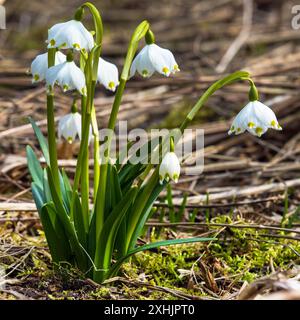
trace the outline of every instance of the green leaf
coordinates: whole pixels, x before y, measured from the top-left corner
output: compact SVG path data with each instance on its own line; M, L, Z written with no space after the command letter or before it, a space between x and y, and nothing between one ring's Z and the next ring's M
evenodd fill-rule
M41 187L43 186L43 170L38 159L37 158L34 152L30 146L27 146L26 148L27 160L28 168L31 175L33 181Z
M94 260L96 248L96 239L97 241L96 232L96 216L95 211L92 215L91 220L89 226L88 236L87 245L87 250L90 257ZM92 279L93 275L93 271L91 268L91 271L89 275ZM90 261L88 261L89 263L89 268L93 267L92 266L90 263Z
M137 240L141 233L146 222L147 221L152 208L153 204L165 186L165 184L160 184L156 186L152 192L145 202L144 207L141 213L138 218L138 222L134 226L131 222L132 229L133 227L133 232L130 239L128 248L130 249L134 248L135 245ZM139 197L143 198L144 196L144 188L142 188L139 193ZM133 212L129 212L129 216L131 216L135 215L134 208L133 206Z
M196 238L177 239L161 241L156 242L147 244L134 249L128 252L127 255L118 260L113 266L110 271L107 277L112 277L116 274L123 263L131 256L139 252L148 250L164 246L167 246L179 244L183 244L201 242L214 241L218 239L214 238L200 238L194 237Z
M50 189L48 179L47 170L45 167L43 177L43 185L44 197L46 200L46 202L49 202L53 200L52 197Z
M74 197L73 209L74 219L74 224L75 228L79 241L83 246L85 248L86 248L87 234L86 234L84 222L83 217L82 207L78 193L79 192L75 192Z
M36 124L34 120L30 117L29 116L29 120L32 126L38 140L44 156L45 160L48 165L50 165L50 160L48 146L47 142L38 126Z
M112 195L114 191L113 189L111 173L112 166L109 162L107 165L107 174L106 187L104 213L104 222L106 218L107 218L111 211L113 207L112 202ZM101 188L99 191L100 191L101 194ZM96 200L100 201L99 199ZM98 193L99 195L99 192Z
M49 185L54 204L59 218L63 226L71 244L72 249L77 261L78 266L81 270L85 270L87 266L87 256L79 242L74 226L71 222L68 214L62 202L57 193L51 171L48 166L47 170Z
M43 190L37 183L33 182L31 185L32 192L33 198L35 202L37 209L40 215L41 211L41 210L45 202L47 202L45 198L44 199L44 194Z
M126 251L127 221L126 217L127 213L125 213L120 224L117 234L115 244L115 250L117 254L117 256L121 256L125 254ZM113 201L114 206L121 201L122 197L122 193L118 175L116 167L112 167L112 179L114 188L114 192Z
M71 262L72 256L71 250L68 239L66 236L64 229L61 223L58 218L58 215L52 203L46 203L41 209L41 215L40 215L45 234L50 251L52 258L55 263L64 262Z
M126 213L132 203L137 191L137 187L132 187L134 188L130 189L120 202L115 206L113 210L105 221L102 230L100 234L99 240L97 240L97 244L95 258L95 264L97 269L94 273L94 279L101 282L111 264L112 255L115 241L118 230L123 217Z
M71 203L72 199L72 188L70 184L70 182L63 168L62 173L59 172L60 183L62 194L62 196L63 202L67 210L67 212L70 212Z

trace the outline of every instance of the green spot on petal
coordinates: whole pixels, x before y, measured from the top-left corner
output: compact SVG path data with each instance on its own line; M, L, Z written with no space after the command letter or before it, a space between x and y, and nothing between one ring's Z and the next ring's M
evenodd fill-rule
M109 82L108 86L110 90L114 91L115 89L115 83L111 81L112 82Z
M162 71L166 76L169 72L169 69L167 67L163 67L162 70Z
M262 135L263 129L261 127L257 127L255 130L256 134L260 137Z
M78 43L74 43L73 46L75 49L79 49L80 51L80 45Z

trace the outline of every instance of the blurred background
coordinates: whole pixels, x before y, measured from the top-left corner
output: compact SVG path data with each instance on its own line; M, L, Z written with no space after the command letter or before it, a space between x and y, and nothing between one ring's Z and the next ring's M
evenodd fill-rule
M120 120L129 120L129 126L146 128L159 127L175 127L207 87L224 73L242 69L250 71L260 91L261 100L274 109L284 130L280 132L269 130L262 140L247 134L235 137L228 137L227 132L233 117L247 102L247 84L240 83L221 90L212 97L192 125L205 129L205 148L206 174L201 177L201 185L194 184L191 190L196 194L215 190L212 185L230 188L234 185L257 185L294 178L299 172L299 126L300 114L299 105L300 31L292 28L292 8L298 1L262 0L175 0L171 1L159 0L92 1L101 11L104 27L103 57L115 63L121 71L131 33L140 21L149 19L159 45L172 50L182 71L169 79L158 75L148 79L134 78L129 81L119 116ZM74 1L2 0L7 12L7 29L0 32L0 165L4 170L2 191L11 188L7 176L18 180L21 186L27 187L29 182L23 179L28 171L20 170L12 177L12 165L24 168L25 145L29 144L36 148L36 142L26 117L33 116L45 133L45 90L43 84L32 86L31 77L27 73L32 60L36 55L45 51L48 28L56 23L71 19L76 9L83 1ZM95 101L100 127L105 126L114 96L98 85ZM61 95L59 89L56 112L58 117L70 112L71 95ZM76 156L78 146L60 145L60 158L67 159ZM92 28L91 18L87 15L87 27Z

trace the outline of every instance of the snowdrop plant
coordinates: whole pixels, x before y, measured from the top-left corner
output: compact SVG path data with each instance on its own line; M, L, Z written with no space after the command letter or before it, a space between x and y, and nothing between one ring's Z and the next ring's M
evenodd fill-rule
M107 137L105 159L100 158L100 143L94 96L97 84L102 84L107 90L116 91L108 122L108 130L114 130L127 81L137 70L143 77L148 77L156 71L160 74L167 76L178 71L178 66L172 53L155 45L154 35L147 21L141 22L133 32L129 45L122 72L119 78L117 67L101 58L103 28L100 14L93 4L86 2L76 11L74 19L68 22L58 24L49 29L48 40L48 52L34 60L31 68L34 81L46 80L47 92L47 142L34 121L30 120L37 137L47 165L43 168L30 146L27 147L28 166L32 177L32 194L37 207L54 264L68 263L78 268L88 277L99 283L117 274L123 263L131 256L140 251L175 244L214 240L210 238L192 238L161 241L137 247L137 241L151 212L154 202L170 180L177 182L180 174L180 162L174 152L178 137L165 137L148 156L161 150L159 165L139 163L112 163L111 158L111 138ZM257 102L257 97L252 97L257 91L248 73L244 71L238 71L223 78L210 86L191 109L178 130L183 132L211 95L220 88L238 81L245 80L250 83L251 103L234 122L231 132L243 131L247 130L253 133L263 132L269 127L279 128L275 115L266 107ZM81 103L78 109L72 106L71 113L63 117L58 123L58 135L71 142L80 137L80 146L74 178L71 180L63 169L58 167L55 121L55 85L59 86L65 91L73 91L75 101L79 95ZM87 10L91 13L94 23L94 30L91 34L82 22ZM90 173L89 160L92 155L89 145L92 136L93 140L93 162L92 189L90 185ZM147 46L136 56L139 44L144 38ZM170 152L166 150L165 146L170 146ZM59 50L65 50L65 56Z

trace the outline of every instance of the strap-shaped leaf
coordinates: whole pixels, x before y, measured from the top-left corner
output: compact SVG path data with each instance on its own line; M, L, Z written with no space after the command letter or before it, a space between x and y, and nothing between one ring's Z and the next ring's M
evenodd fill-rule
M115 242L115 250L117 254L118 257L123 256L126 252L126 242L127 222L126 217L127 213L125 213L120 224L117 234ZM118 175L117 172L117 168L114 166L112 169L112 179L114 187L113 202L114 206L115 205L121 201L122 197L122 193Z
M74 223L75 228L79 241L82 245L86 249L87 235L85 231L83 216L82 207L78 193L79 192L75 192L74 199L73 207Z
M48 166L47 170L49 185L55 208L59 218L64 228L69 240L78 265L81 270L85 270L87 266L87 256L79 242L74 226L71 222L69 216L66 211L62 202L57 193L52 175L50 168Z
M117 261L113 266L108 274L107 273L107 278L115 276L119 270L122 264L131 256L139 252L148 250L164 246L167 246L179 244L185 244L189 243L204 242L218 240L215 238L200 238L194 237L196 238L175 239L171 240L160 241L152 243L147 244L134 249L128 252L128 254Z
M53 200L52 197L50 189L48 179L47 170L45 167L43 174L43 185L44 197L46 200L46 202L49 202Z
M43 170L38 159L37 158L34 152L30 146L27 146L26 148L27 160L28 168L31 175L33 181L41 187L43 186Z
M106 181L105 201L104 220L104 222L110 213L113 207L112 200L112 195L114 191L113 188L113 186L111 174L112 167L110 163L108 163L107 168L107 177L108 177ZM101 194L101 190L99 190L100 192ZM99 195L99 192L98 193Z
M113 210L109 215L104 224L100 236L98 241L97 239L97 244L95 258L95 264L98 270L100 269L102 271L94 271L94 277L97 281L101 282L104 277L106 272L110 268L114 244L116 238L117 232L123 217L126 213L132 203L137 191L137 187L132 187L119 203Z
M36 183L34 181L31 185L32 192L33 198L35 202L37 209L40 215L43 205L48 201L45 201L43 189Z
M133 232L130 239L128 248L131 249L135 247L136 243L136 242L142 231L145 224L149 217L153 204L165 186L165 184L160 184L155 187L155 188L151 194L146 202L142 211L139 217L137 224L133 226ZM141 189L139 193L139 194L143 196L144 189ZM131 213L134 215L134 212Z
M38 126L36 124L34 120L30 117L29 116L29 120L32 126L36 136L38 140L44 156L45 160L48 165L50 165L50 160L48 146L47 142Z
M70 184L69 180L63 168L62 170L62 174L60 171L59 173L60 183L62 194L63 202L67 210L67 213L71 212L70 211L72 196L72 188Z
M49 203L44 205L41 209L41 213L40 215L45 234L50 251L52 258L55 263L64 262L72 262L72 254L70 246L63 227L60 222L56 211L52 203Z

